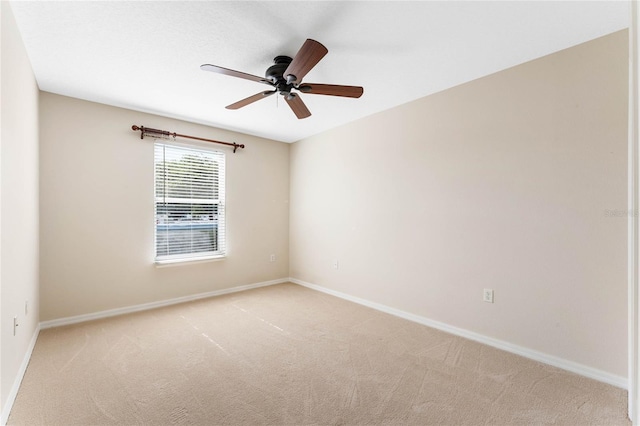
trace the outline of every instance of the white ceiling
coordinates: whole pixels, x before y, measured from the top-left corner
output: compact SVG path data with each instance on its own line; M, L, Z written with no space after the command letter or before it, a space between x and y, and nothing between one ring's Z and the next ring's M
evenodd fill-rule
M306 1L302 2L180 1L10 1L41 90L102 103L167 116L291 143L337 126L627 27L629 11L628 1L494 1L416 1L408 2L384 1ZM224 106L267 89L263 84L199 70L201 64L208 63L261 76L277 55L294 56L306 38L318 39L330 51L306 77L307 82L364 86L364 95L358 99L301 94L313 116L299 121L280 96L270 97L233 112Z

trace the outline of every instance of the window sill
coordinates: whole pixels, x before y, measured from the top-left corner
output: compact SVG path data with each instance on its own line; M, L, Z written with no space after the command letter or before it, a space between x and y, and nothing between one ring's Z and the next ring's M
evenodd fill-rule
M154 262L157 269L158 268L180 266L192 264L214 262L224 260L227 256L208 256L206 257L202 257L183 259L173 259L156 261Z

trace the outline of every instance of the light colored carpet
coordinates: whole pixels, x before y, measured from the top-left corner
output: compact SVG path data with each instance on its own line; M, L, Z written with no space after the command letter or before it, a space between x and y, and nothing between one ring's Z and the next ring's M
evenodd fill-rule
M210 425L375 425L481 425L552 424L575 425L626 425L626 391L292 284L283 284L124 316L42 331L9 419L9 425L160 425L183 424Z

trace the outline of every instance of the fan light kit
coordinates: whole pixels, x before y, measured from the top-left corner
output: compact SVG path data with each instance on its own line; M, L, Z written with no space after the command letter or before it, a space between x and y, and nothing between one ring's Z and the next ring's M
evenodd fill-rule
M302 93L357 98L363 94L363 88L358 86L350 86L326 84L306 83L301 81L304 77L328 52L327 48L315 40L307 39L294 58L287 56L278 56L274 58L274 64L267 69L264 77L257 76L209 64L200 65L202 70L213 72L254 81L272 86L274 90L264 91L226 106L227 109L235 110L277 93L281 94L298 119L303 119L312 115L299 95L291 90L298 91Z

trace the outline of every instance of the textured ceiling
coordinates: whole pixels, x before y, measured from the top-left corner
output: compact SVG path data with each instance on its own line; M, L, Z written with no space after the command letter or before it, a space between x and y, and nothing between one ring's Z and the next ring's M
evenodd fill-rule
M337 126L627 27L628 1L542 1L350 2L306 1L302 2L180 1L110 1L104 2L10 1L41 90L92 101L167 116L287 142L292 142ZM200 64L209 63L261 76L277 55L294 56L307 37L321 41L330 51L304 79L308 82L364 86L364 95L358 99L301 94L313 116L299 121L279 95L270 97L233 112L224 106L269 88L259 83L199 70Z

